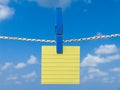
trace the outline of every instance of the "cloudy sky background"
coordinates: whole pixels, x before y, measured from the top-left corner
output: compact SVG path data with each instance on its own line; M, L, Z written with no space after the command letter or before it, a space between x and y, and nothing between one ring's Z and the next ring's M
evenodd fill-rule
M41 45L54 45L56 44L36 43L32 42L12 41L4 40L0 40L0 90L14 90L12 89L21 90L31 90L35 89L46 90L51 90L55 89L60 90L74 90L72 89L79 90L96 90L94 89L101 90L101 89L108 90L119 90L120 86L120 42L119 44L120 38L113 38L109 39L103 39L91 41L85 41L77 43L69 43L63 45L72 45L81 46L81 85L40 85L41 65ZM0 35L14 36L21 37L32 38L51 39L55 39L54 30L56 20L55 19L56 14L55 9L57 7L63 7L64 29L64 39L78 38L83 37L87 37L97 35L102 35L116 33L120 33L120 0L0 0Z

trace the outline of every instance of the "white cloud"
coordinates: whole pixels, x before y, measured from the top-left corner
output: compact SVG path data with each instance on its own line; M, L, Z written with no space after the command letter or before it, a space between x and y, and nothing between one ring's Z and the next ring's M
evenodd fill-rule
M33 72L23 75L22 74L22 78L26 79L30 79L38 77L37 76L37 74L34 70Z
M18 63L15 67L15 69L21 69L26 67L27 65L25 63L21 62L22 63Z
M88 71L89 75L90 74L92 73L93 75L93 73L97 75L98 76L105 76L109 74L107 73L95 68L90 68Z
M28 68L30 70L28 66L30 65L30 66L34 64L37 64L38 66L37 62L36 57L32 55L33 56L30 56L29 60L25 60L28 62L18 62L17 64L10 62L6 62L2 65L0 65L0 73L1 79L5 73L6 75L5 76L5 80L4 78L5 82L9 81L10 84L11 82L15 84L22 84L24 82L29 82L27 83L32 82L34 82L38 79L36 79L38 76L36 72L34 71L29 73L23 74L22 75L19 71L17 74L15 74L16 70L24 70L24 68ZM7 75L9 76L6 76Z
M109 63L117 60L120 60L120 54L118 50L118 47L116 45L110 44L111 45L107 44L105 45L101 45L97 48L93 50L96 50L92 53L94 54L89 54L85 57L81 63L81 65L84 71L84 72L88 72L82 75L82 81L85 82L91 80L97 80L101 81L105 83L110 83L117 82L117 79L114 77L110 77L110 75L111 73L106 72L102 71L99 69L98 69L94 67L98 67L99 64ZM120 72L120 68L117 67L115 68L110 69L110 71L115 72ZM88 67L86 68L83 67Z
M96 64L102 63L103 60L104 59L99 56L95 56L88 54L83 60L81 64L82 67L87 66L93 66L94 67L98 65Z
M5 79L9 81L10 80L17 80L19 78L16 76L9 76L11 77L8 77Z
M36 57L32 55L31 57L30 55L30 59L26 62L29 64L37 64L38 63Z
M92 0L83 0L85 3L90 4L92 3Z
M116 78L114 77L105 77L101 80L105 83L114 83L116 80Z
M84 76L81 81L84 82L88 81L89 80L94 79L94 75L90 74L92 75Z
M14 14L14 10L11 8L10 8L7 6L0 5L0 20L3 20L10 17Z
M21 84L21 81L15 81L16 84Z
M110 78L108 77L104 77L102 80L103 82L108 83L110 80Z
M117 53L118 49L116 45L112 44L110 45L102 45L94 51L96 52L94 53L99 54L110 54Z
M29 0L27 1L34 2L35 2L39 4L40 6L49 8L52 7L54 8L59 7L65 8L70 7L72 3L81 1L87 4L91 4L92 2L92 0Z
M27 67L28 63L29 65L36 64L38 63L36 58L33 54L32 57L31 55L29 59L28 59L26 63L22 62L20 62L16 64L10 62L6 62L5 64L1 66L0 70L4 71L3 70L11 69L9 68L14 69L22 69L26 67Z
M13 63L7 62L1 67L1 70L6 70L12 67L13 65Z
M9 7L8 5L10 1L11 0L0 0L0 21L3 20L4 20L11 17L14 13L14 9Z
M9 76L5 79L8 81L11 81L15 83L16 84L21 84L21 81L17 80L20 78L17 76Z
M118 54L114 54L116 55L111 55L106 57L105 59L104 57L103 63L115 61L120 59L120 55Z
M29 64L33 65L31 64L37 64L38 63L36 57L33 55L31 56L30 57L27 61L27 63L22 62L18 63L15 67L15 69L20 69L24 68Z
M110 71L116 72L120 72L120 68L118 67L114 68L113 67Z
M98 65L99 64L111 62L117 60L119 60L120 59L120 55L119 54L107 56L105 57L99 56L95 55L97 56L93 55L95 56L88 54L83 60L81 64L82 67L90 66L94 67Z
M78 0L28 0L30 1L37 2L40 6L45 7L60 7L64 8L68 7L73 3L71 2L80 1Z
M99 64L106 63L118 60L120 59L120 55L117 50L117 47L114 45L102 45L94 51L96 52L94 53L97 53L97 56L96 54L94 55L88 54L83 60L81 64L82 67L86 67L89 66L94 67L98 65ZM106 55L103 55L104 54ZM113 55L110 55L111 54Z
M104 77L108 76L108 73L106 72L104 72L96 68L89 68L88 71L87 75L84 76L82 80L84 82L88 81L89 80L98 79L98 77L101 78L99 77Z
M0 0L0 4L5 4L5 5L9 3L11 1L9 0Z
M98 32L97 32L96 36L102 36L102 33Z

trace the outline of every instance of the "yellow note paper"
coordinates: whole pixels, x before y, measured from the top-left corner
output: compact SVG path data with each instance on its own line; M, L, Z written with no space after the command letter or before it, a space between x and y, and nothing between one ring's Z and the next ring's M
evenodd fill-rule
M63 54L57 54L56 51L56 46L42 46L42 56L41 69L42 67L41 72L42 70L41 79L41 83L44 84L79 84L80 82L80 47L78 46L64 46L63 49Z

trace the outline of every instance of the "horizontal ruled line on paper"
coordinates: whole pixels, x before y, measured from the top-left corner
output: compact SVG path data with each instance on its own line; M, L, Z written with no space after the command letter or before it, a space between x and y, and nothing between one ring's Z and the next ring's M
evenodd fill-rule
M46 71L67 71L65 70L43 70ZM68 72L71 71L80 71L78 70L67 70Z
M40 62L43 63L60 63L58 64L65 63L81 63L79 62Z
M60 59L65 60L75 60L80 58L78 57L73 57L72 59L72 57L68 59L69 58L60 58L62 57L58 58L52 57L49 57L45 58L40 58L43 59L51 60L49 59L53 60L51 59L55 60L53 59L58 60L62 60Z
M80 66L74 65L62 65L61 67L78 67ZM52 66L48 65L50 66L47 65L42 67L60 67L60 66L55 65L53 66Z
M49 54L51 53L47 54L46 53L41 56L47 56L45 55L49 56L53 55L58 56L62 56L63 55L72 57L73 56L77 56L81 54L73 54L75 55L71 54L56 54L58 53L54 54Z
M47 74L48 75L69 75L67 74ZM70 75L78 75L80 74L68 74ZM42 74L42 75L46 75L46 74Z
M45 84L50 84L48 85L53 84L79 84L81 82L77 81L65 82L48 82L44 81L40 83Z
M61 78L55 77L57 78L52 77L54 78L49 78L51 77L48 78L44 77L46 78L42 77L42 79L58 79L58 80L61 79L65 79L63 80L68 79L72 79L72 80L76 79L74 80L79 79L79 78L80 77L76 78L71 77L69 78L64 77L66 78L59 77Z
M60 68L67 68L65 67L70 68L77 68L81 66L72 66L74 67L68 66L63 66ZM52 67L57 68L57 66L42 66L42 68L48 67Z

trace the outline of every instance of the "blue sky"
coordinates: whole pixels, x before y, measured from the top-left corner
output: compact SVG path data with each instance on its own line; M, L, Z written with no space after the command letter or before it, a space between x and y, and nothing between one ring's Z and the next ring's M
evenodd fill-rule
M91 90L96 90L94 89L101 90L101 89L108 90L118 90L120 87L120 42L119 44L120 38L113 38L109 39L103 39L91 41L84 41L76 43L69 43L63 45L75 45L81 47L81 85L40 85L40 77L41 73L40 69L41 63L41 45L54 45L56 44L51 44L31 42L18 41L0 40L0 90L14 90L12 89L21 90L31 90L35 89L46 90L55 90L53 89L62 90ZM56 21L55 16L56 18L56 13L55 8L59 6L63 8L64 35L64 39L70 39L93 36L99 34L103 35L115 33L120 33L120 0L0 0L0 35L12 36L21 37L31 38L50 39L55 39L55 35L54 30Z

